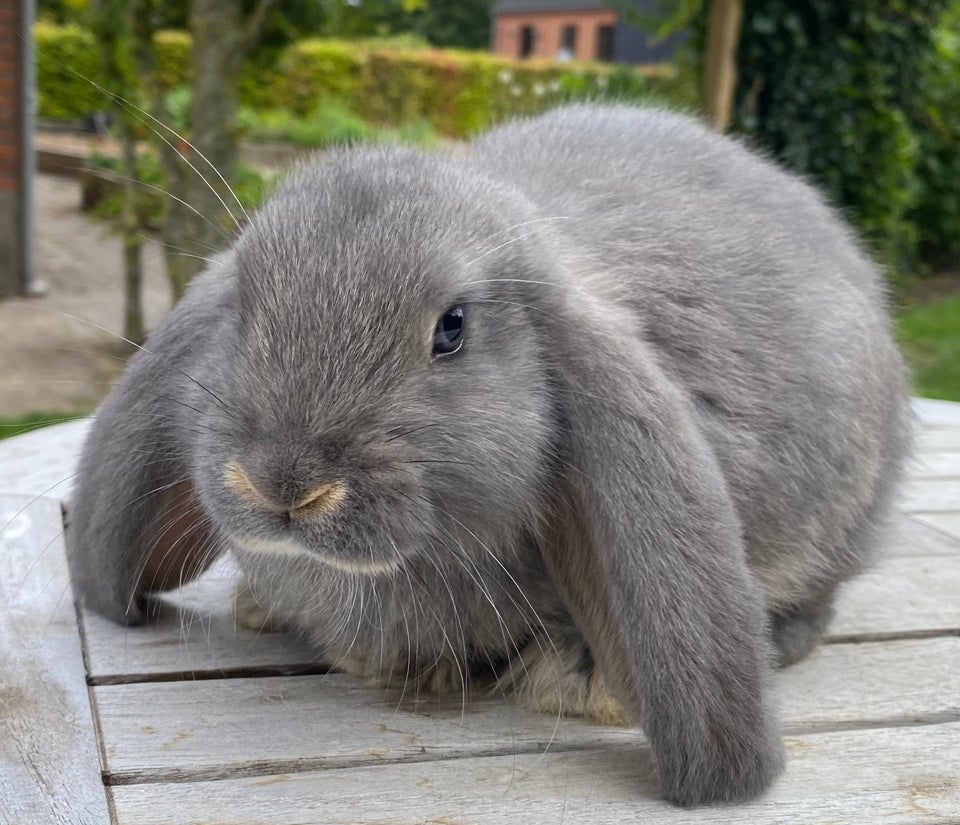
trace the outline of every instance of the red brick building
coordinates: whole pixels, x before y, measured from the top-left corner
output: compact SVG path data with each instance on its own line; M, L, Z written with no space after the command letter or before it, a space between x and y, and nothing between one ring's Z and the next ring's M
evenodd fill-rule
M676 43L676 39L657 44L650 35L627 22L616 7L598 0L501 0L492 9L492 49L496 54L513 58L567 59L613 61L636 64L663 62L671 59ZM634 0L638 10L654 14L657 8L654 0Z
M31 41L32 35L32 0L0 0L0 296L27 292L31 284L30 269L31 260L30 225L32 198L32 116L31 109L33 77Z

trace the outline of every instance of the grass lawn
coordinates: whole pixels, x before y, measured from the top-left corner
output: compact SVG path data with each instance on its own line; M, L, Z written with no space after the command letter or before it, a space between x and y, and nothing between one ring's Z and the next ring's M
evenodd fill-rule
M897 319L897 331L904 353L913 371L914 393L919 396L956 401L960 401L960 294L906 311Z
M28 432L41 427L77 419L86 416L90 412L71 412L67 413L45 412L39 412L16 418L0 418L0 439L10 437Z

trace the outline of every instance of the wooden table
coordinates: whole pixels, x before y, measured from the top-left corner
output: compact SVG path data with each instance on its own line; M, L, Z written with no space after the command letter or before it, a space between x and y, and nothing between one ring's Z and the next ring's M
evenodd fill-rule
M64 564L60 501L87 422L71 423L0 443L0 824L65 823L142 825L204 823L621 823L960 823L960 405L918 401L922 429L900 521L885 562L844 589L828 641L808 659L776 676L790 764L770 793L750 805L681 811L658 800L651 758L640 731L605 728L521 712L498 697L397 702L342 675L329 673L307 648L292 637L236 629L231 612L231 566L226 562L172 598L169 613L154 627L123 629L75 609Z

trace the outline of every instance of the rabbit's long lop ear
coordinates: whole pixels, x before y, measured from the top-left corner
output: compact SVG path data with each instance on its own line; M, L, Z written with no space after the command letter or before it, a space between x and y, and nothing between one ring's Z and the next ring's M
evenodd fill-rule
M205 347L213 322L202 313L204 299L190 291L131 362L119 383L97 413L79 464L74 496L69 506L65 539L74 587L88 608L124 624L135 624L147 618L146 594L179 586L198 575L212 561L217 549L190 476L187 448L189 434L200 428L195 408L184 400L195 386L184 367Z
M769 656L762 594L748 570L738 520L714 456L695 425L685 395L664 375L633 317L571 290L549 322L562 428L563 492L558 505L559 537L546 548L548 566L571 607L610 686L641 721L657 757L663 795L680 804L749 798L761 792L783 768L783 748L766 690Z
M151 364L134 364L121 386L98 412L81 461L76 494L69 508L66 535L67 551L75 588L88 608L124 624L136 624L146 619L146 594L176 587L195 577L211 560L209 532L183 461L179 460L170 431L170 410L152 394L136 398L131 383L142 389Z

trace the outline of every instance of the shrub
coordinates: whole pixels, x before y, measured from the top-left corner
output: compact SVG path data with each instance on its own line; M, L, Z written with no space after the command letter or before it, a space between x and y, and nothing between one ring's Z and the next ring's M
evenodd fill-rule
M920 248L915 213L923 195L918 171L923 163L916 123L918 103L924 100L924 70L931 54L933 31L949 0L852 0L846 4L827 0L758 0L747 5L739 54L738 115L737 125L791 168L816 180L836 204L848 210L869 244L895 277L902 277L917 269Z
M919 146L917 167L918 191L915 204L909 215L917 227L921 250L925 258L937 264L956 264L960 256L960 3L955 2L934 33L933 49L924 64L922 105L917 113L916 128Z
M258 101L245 98L245 102L263 107L288 109L297 115L306 115L322 97L347 101L355 98L361 70L365 61L365 54L356 47L346 42L318 40L303 40L285 49L279 60L275 82L262 89Z
M60 26L39 21L35 27L37 82L39 92L38 113L41 117L57 119L78 119L91 112L110 109L111 102L107 94L96 87L102 81L103 69L101 53L93 35L89 30L73 25ZM158 73L163 88L170 89L189 84L191 77L191 38L187 32L168 30L157 32L154 38Z
M304 116L321 100L338 100L374 124L391 125L420 120L428 122L437 132L450 137L467 137L509 116L536 113L567 99L634 99L651 96L689 107L696 102L689 83L678 83L669 66L639 69L598 63L566 64L532 60L517 61L481 52L398 47L395 41L362 41L306 40L288 47L279 58L274 88L261 90L260 99L272 101L271 108L283 107Z
M323 148L333 145L358 141L367 137L369 130L366 123L342 104L334 101L327 101L318 105L305 117L301 118L287 110L271 110L253 113L248 130L249 137L255 140L284 140L299 146L311 148Z
M157 71L159 83L163 89L171 90L181 86L189 86L192 81L192 38L188 32L177 30L163 30L157 32L153 38L153 45L157 63Z
M86 78L97 79L103 74L101 61L92 32L74 25L59 26L39 21L35 27L36 66L38 90L38 113L41 117L66 119L79 118L92 111L109 108L109 99Z
M695 97L668 67L639 69L596 63L564 64L535 60L517 61L481 52L422 48L421 42L410 36L353 41L309 39L283 49L274 67L248 64L241 85L241 101L247 108L267 112L262 127L293 130L334 128L317 124L317 111L334 103L345 109L378 126L392 127L416 121L447 137L468 137L512 115L534 114L566 100L655 98L685 105L695 104ZM45 40L38 39L38 54L48 68L40 79L45 116L74 118L107 103L91 84L71 73L69 67L92 78L100 75L100 64L94 39L80 28L45 25ZM159 31L154 38L161 87L173 92L172 104L191 79L190 35L180 31ZM54 71L56 67L75 81L68 88ZM288 110L295 117L284 124L277 110Z

